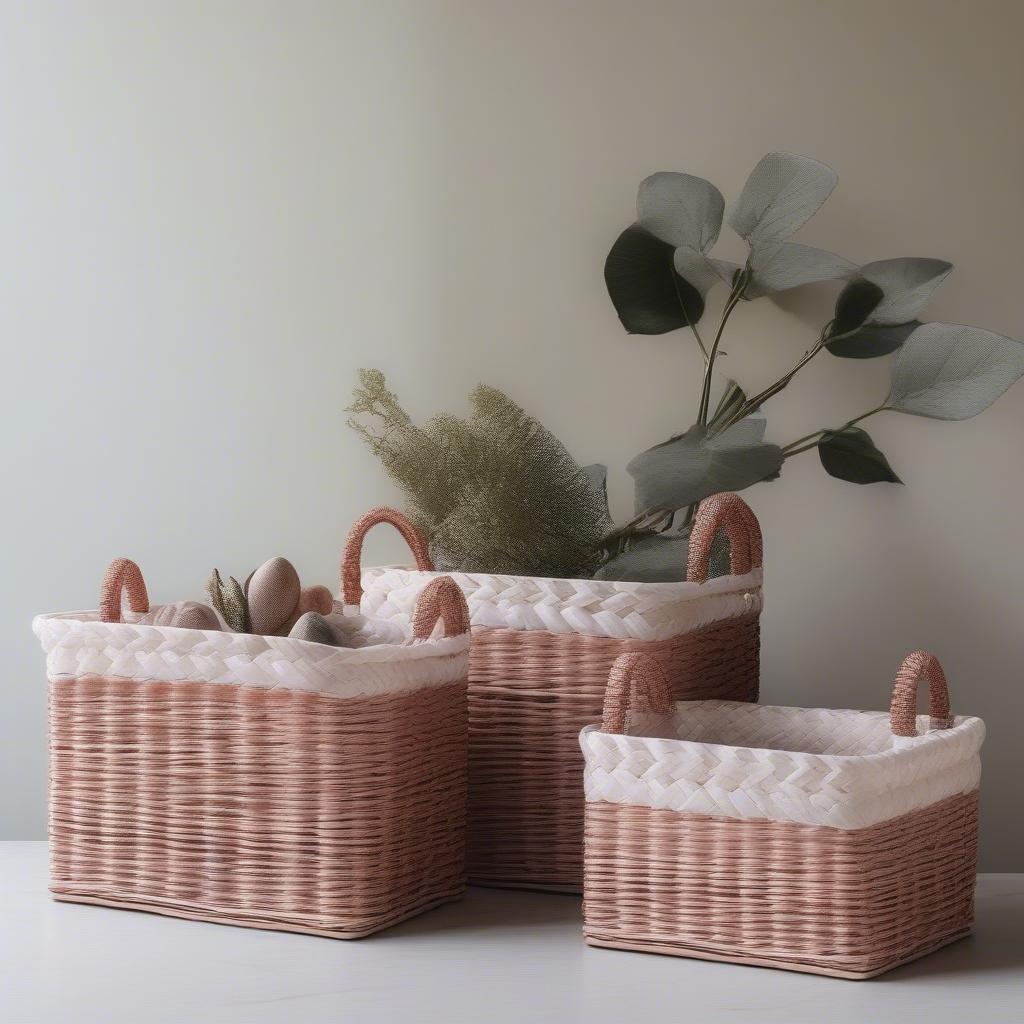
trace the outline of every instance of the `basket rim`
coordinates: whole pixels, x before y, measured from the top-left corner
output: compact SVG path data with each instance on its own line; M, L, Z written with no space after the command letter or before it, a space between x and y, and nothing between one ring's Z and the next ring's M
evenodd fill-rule
M980 717L956 715L952 719L953 725L945 729L919 729L918 735L911 737L892 736L892 746L885 750L859 754L822 753L801 749L710 742L697 740L603 731L600 724L587 724L578 735L585 755L589 753L586 738L592 735L605 737L618 741L636 741L642 743L656 743L681 752L687 750L703 750L711 753L768 751L779 754L818 758L825 762L845 765L881 763L913 750L918 750L977 734L976 745L979 749L985 736L985 723ZM795 716L825 712L852 718L871 717L889 723L889 713L875 710L819 708L758 704L737 701L698 700L673 702L670 709L673 715L685 708L700 708L743 707L748 714L759 717L766 712L787 712ZM928 715L918 715L918 724L928 724Z
M710 595L739 593L761 589L763 585L763 568L757 567L742 575L727 575L710 578L702 583L690 580L657 582L653 581L624 581L587 578L527 576L503 573L432 570L422 570L413 565L398 563L391 563L364 567L363 574L393 571L434 576L449 576L458 581L470 581L476 586L486 586L491 581L506 581L511 584L530 584L541 590L553 590L560 585L576 590L583 586L606 588L611 593L648 594L681 601L696 600Z

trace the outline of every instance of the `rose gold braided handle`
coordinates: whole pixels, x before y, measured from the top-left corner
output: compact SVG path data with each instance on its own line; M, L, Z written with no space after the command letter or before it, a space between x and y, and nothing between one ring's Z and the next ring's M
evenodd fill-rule
M603 706L602 731L608 733L624 733L627 714L632 710L651 711L661 714L668 714L671 708L666 678L660 665L651 655L640 652L629 652L619 656L612 666L606 688Z
M423 588L417 600L412 621L413 636L417 639L426 639L430 637L438 620L443 620L445 637L460 636L470 631L470 618L467 602L461 590L451 577L443 576L432 581Z
M433 566L424 538L404 515L395 509L383 506L368 510L351 528L343 549L341 563L341 587L344 604L358 606L362 598L361 575L361 564L362 548L365 537L371 528L381 523L387 523L395 527L405 540L414 555L417 569L432 572Z
M688 554L687 579L699 583L707 582L712 546L715 536L721 530L725 531L729 541L731 575L742 575L762 566L763 548L761 530L756 517L744 500L734 493L719 493L704 499L700 505L691 529Z
M107 569L102 581L99 610L101 621L115 623L121 621L121 611L122 593L127 592L131 611L138 613L147 613L150 609L148 594L141 571L135 562L125 557L114 560Z
M908 655L904 660L895 678L890 707L890 721L892 733L897 736L912 737L917 736L916 719L917 689L921 679L927 679L929 684L929 706L930 726L933 730L950 728L954 721L951 714L946 676L937 658L932 654L919 650Z

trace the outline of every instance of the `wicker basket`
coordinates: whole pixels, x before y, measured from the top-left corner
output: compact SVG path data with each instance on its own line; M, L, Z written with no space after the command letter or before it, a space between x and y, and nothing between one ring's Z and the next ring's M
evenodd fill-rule
M339 648L287 638L145 625L119 621L122 587L135 614L149 610L145 586L135 564L121 559L108 575L100 611L38 616L33 625L46 651L50 691L50 794L51 892L60 900L129 908L203 920L347 938L364 936L460 896L464 888L467 727L468 614L462 594L451 580L442 577L423 590L418 601L413 640L376 644L369 621L362 630L365 647Z
M580 737L586 761L585 935L589 944L759 965L851 978L870 978L967 935L972 927L977 843L977 803L984 724L977 718L950 717L945 678L936 658L918 651L905 660L896 679L890 714L760 706L713 701L670 705L663 675L653 661L634 654L622 657L611 672L602 726L585 728ZM919 736L915 707L918 681L929 679L931 730Z
M664 668L675 699L718 698L757 700L759 672L759 618L762 604L761 533L753 513L739 497L727 493L704 501L692 527L687 583L634 583L452 573L467 597L473 626L470 675L470 800L468 866L470 881L478 884L574 891L582 889L582 761L578 745L579 729L600 718L605 686L612 663L624 652L643 652L656 658ZM432 576L426 547L407 520L392 509L374 509L355 525L346 545L342 566L342 591L347 604L362 604L375 615L408 626L417 592ZM418 568L373 568L360 572L360 549L367 530L381 521L395 525L410 544ZM730 576L707 580L711 543L720 530L730 538Z

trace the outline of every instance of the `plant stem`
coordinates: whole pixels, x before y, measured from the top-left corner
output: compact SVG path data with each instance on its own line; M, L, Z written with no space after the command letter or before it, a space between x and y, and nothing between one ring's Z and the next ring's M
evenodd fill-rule
M783 448L785 459L819 446L825 434L832 433L839 433L875 414L889 408L884 404L852 419L837 429L828 428L814 432L796 440ZM817 438L811 444L802 443L813 438Z
M702 352L706 366L709 358L708 352L695 324L691 320L682 295L679 290L679 286L677 277L673 269L672 278L678 301L688 326L692 332Z
M748 280L748 273L746 269L740 273L723 310L722 317L707 360L698 417L698 423L702 426L706 426L709 408L713 368L725 326L733 310L741 299Z

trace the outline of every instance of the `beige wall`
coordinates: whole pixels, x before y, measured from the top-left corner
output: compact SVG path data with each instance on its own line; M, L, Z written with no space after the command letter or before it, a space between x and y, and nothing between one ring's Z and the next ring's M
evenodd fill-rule
M557 432L581 460L608 462L615 510L629 511L628 457L686 424L696 408L698 362L686 337L626 338L603 291L602 265L609 243L629 220L637 182L658 168L705 175L734 198L754 161L775 147L813 155L839 170L840 188L802 237L861 261L896 255L938 255L958 265L928 312L1024 338L1020 243L1024 228L1022 8L1017 2L714 0L695 2L126 3L0 4L0 338L4 347L5 531L0 837L42 837L45 800L44 662L27 627L34 611L94 606L99 575L110 556L129 553L143 564L156 598L197 595L212 564L239 574L273 553L287 553L310 579L331 582L344 529L369 504L398 498L348 429L343 411L359 365L380 365L415 414L458 409L478 379L506 389ZM899 658L913 646L935 649L949 668L956 708L987 718L983 861L989 869L1024 869L1019 808L1024 639L1023 384L978 419L955 425L888 414L870 428L908 486L859 488L826 477L812 453L791 461L781 481L746 492L765 526L768 603L764 620L764 698L773 702L880 707ZM770 439L782 442L867 409L885 392L886 361L856 363L820 357L768 411ZM748 385L764 384L801 354L829 299L816 297L739 309L725 362ZM397 556L398 546L376 539L371 557Z

